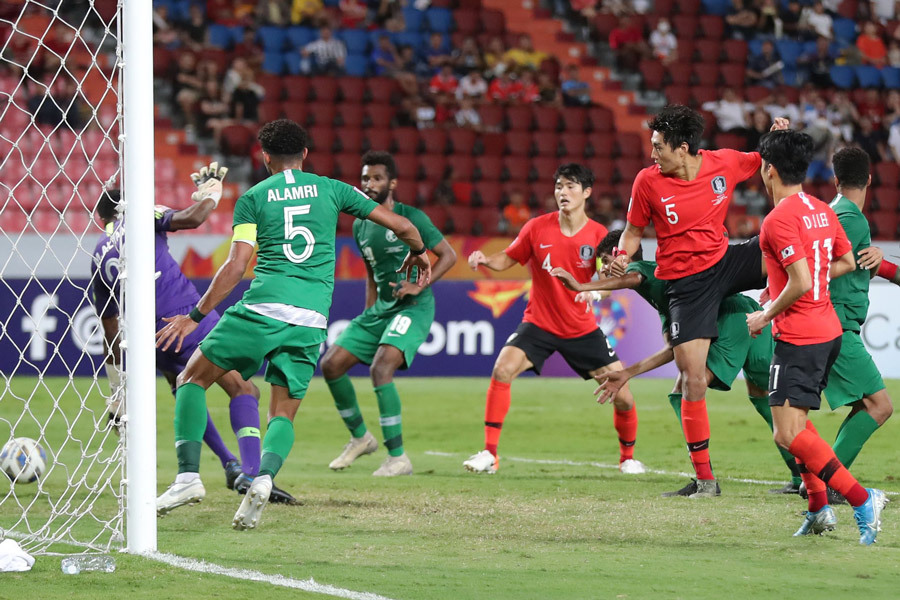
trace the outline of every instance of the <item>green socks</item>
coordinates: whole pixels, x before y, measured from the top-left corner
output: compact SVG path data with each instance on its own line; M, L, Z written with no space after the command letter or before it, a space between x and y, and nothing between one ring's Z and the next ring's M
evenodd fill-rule
M360 411L357 400L354 387L349 377L346 374L334 380L325 380L334 399L336 407L342 419L354 438L361 438L366 434L367 430Z
M376 395L380 413L380 423L383 434L384 443L391 456L399 456L403 454L403 449L401 415L401 402L395 386L392 382L374 388Z
M178 473L193 472L199 472L200 453L207 422L207 413L205 391L200 385L188 383L177 388L176 396L174 426L176 453L178 464Z
M266 433L263 441L259 475L270 475L273 479L289 454L294 442L294 428L292 422L285 417L278 416L269 421Z
M748 396L758 414L766 421L770 431L774 431L771 410L768 401L768 397L760 397ZM799 486L802 481L797 463L793 455L789 452L777 446L783 460L791 473L792 479L792 484Z
M842 464L848 469L855 460L865 443L879 427L876 421L865 411L859 411L845 418L838 432L833 448L835 454Z
M672 393L667 396L672 407L676 414L679 424L679 428L681 428L681 412L682 394L678 393Z

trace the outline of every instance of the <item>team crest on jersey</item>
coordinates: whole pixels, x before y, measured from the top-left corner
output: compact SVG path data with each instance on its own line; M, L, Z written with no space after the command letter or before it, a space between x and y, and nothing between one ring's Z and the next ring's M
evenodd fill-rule
M396 235L393 231L388 229L386 232L386 240L389 242L394 242L398 239Z
M591 268L595 263L594 259L595 253L595 248L590 245L582 245L579 249L579 258L581 259L580 268Z
M725 177L720 175L713 178L711 182L712 189L715 194L719 195L724 194L727 188L727 183Z

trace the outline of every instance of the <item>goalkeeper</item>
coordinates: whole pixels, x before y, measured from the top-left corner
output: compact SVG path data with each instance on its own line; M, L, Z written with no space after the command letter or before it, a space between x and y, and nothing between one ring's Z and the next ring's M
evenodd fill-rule
M216 207L222 194L222 181L228 170L213 163L191 176L199 190L192 195L195 204L183 210L174 210L157 205L155 213L156 324L158 329L164 324L162 317L180 314L185 307L193 307L199 299L199 294L193 284L183 275L178 264L168 251L167 232L198 228ZM92 299L101 321L108 350L105 368L110 381L112 399L108 407L111 421L118 427L122 424L120 417L128 413L120 404L120 377L118 275L124 227L117 223L120 194L119 190L111 190L102 195L95 209L106 228L98 243L92 261ZM259 390L252 382L244 381L236 371L230 371L216 382L229 395L231 424L237 438L241 457L240 462L226 446L208 413L204 441L220 460L225 470L227 488L245 493L260 467ZM215 314L192 334L180 350L156 351L156 366L169 382L174 394L176 377L185 367L190 356L218 319ZM181 504L163 494L158 501L158 512L163 515ZM272 502L294 503L295 499L285 491L273 487Z

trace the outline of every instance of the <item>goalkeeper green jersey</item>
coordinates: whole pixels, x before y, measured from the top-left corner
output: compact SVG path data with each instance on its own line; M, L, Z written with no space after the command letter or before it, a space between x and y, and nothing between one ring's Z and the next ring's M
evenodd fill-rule
M658 311L663 327L663 331L667 331L670 318L668 297L666 291L668 282L658 279L655 275L656 263L652 261L637 261L629 263L626 269L626 273L638 273L643 276L643 282L634 290L640 295ZM723 299L719 308L717 321L721 321L723 317L736 313L746 314L761 310L759 303L744 294L733 294Z
M358 189L342 182L298 170L287 170L275 174L249 189L237 201L234 212L234 240L258 244L255 278L241 300L249 308L267 316L293 324L324 328L332 301L335 265L335 239L339 212L345 212L364 220L378 205Z
M839 318L843 330L859 331L866 318L869 306L869 289L871 274L869 270L857 269L831 281L829 287L832 303ZM839 193L830 204L846 234L852 248L854 259L858 260L860 251L871 246L871 235L867 219L854 203Z
M426 287L417 295L398 299L393 297L394 288L390 284L403 280L405 275L397 272L408 252L408 247L390 230L370 221L360 219L353 224L353 235L362 255L372 270L377 291L377 297L373 309L380 314L392 312L412 303L423 304L433 304L433 294L430 287ZM432 223L426 214L418 209L395 201L392 211L410 220L418 229L426 247L432 249L443 240L442 234Z

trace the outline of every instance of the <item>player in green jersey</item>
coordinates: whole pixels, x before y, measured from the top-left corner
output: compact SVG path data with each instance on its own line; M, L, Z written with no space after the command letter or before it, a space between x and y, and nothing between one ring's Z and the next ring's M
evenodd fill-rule
M739 372L744 371L749 399L758 413L772 430L773 425L767 392L769 368L775 346L770 334L751 338L746 326L746 314L760 310L760 305L753 299L742 294L735 294L724 298L718 313L717 326L720 336L710 344L706 366L707 387L722 391L729 391ZM655 277L656 262L642 260L640 247L622 277L609 276L581 285L565 271L556 268L551 274L559 277L565 286L580 293L575 301L589 301L592 291L607 291L619 289L633 289L658 311L667 341L670 321L666 282ZM668 343L663 349L619 372L604 375L597 378L601 385L597 392L601 399L612 398L630 378L659 367L674 360L674 351ZM791 473L791 483L772 492L797 493L801 482L799 470L794 457L788 452L779 448L780 455ZM610 233L598 244L597 257L606 265L610 265L621 234L621 229ZM681 380L680 374L668 399L681 423ZM662 496L690 496L697 492L696 479L675 492L667 492Z
M352 435L341 454L330 463L330 469L340 470L350 466L357 457L375 452L378 444L372 433L367 430L357 400L353 385L346 373L354 365L361 362L370 366L370 374L378 402L383 439L389 455L373 476L411 475L413 471L411 462L404 450L402 438L401 403L393 378L396 370L409 368L419 347L428 337L435 310L433 293L429 286L421 287L407 281L396 271L407 251L407 246L390 231L370 221L356 220L353 226L353 235L367 266L365 310L352 321L323 356L321 369L340 415ZM457 254L424 212L395 200L393 194L398 182L394 158L387 152L369 151L362 158L361 188L367 195L386 209L409 219L418 228L426 246L438 257L432 271L431 283L439 280L455 263Z
M831 369L824 393L831 410L849 405L850 411L840 427L833 448L836 456L845 467L849 468L869 438L892 414L892 403L876 365L861 340L860 331L868 312L870 279L876 274L883 255L879 249L872 247L869 224L863 212L868 187L871 183L870 160L867 153L859 148L847 147L835 153L833 161L837 194L830 204L846 234L857 258L860 268L830 282L829 293L843 330L839 355ZM829 503L843 502L835 492L829 489Z
M268 360L265 378L271 385L270 418L263 442L260 468L232 521L235 530L254 528L272 490L272 480L288 455L294 442L293 421L316 365L321 344L326 340L327 317L331 305L335 264L335 232L340 211L370 220L393 231L411 249L399 268L409 276L418 268L418 285L427 285L430 275L430 262L418 231L409 220L381 206L353 186L301 170L309 148L307 131L292 121L282 119L265 124L259 131L263 162L271 176L242 194L235 206L232 244L227 260L217 272L211 284L190 314L166 318L168 324L157 333L157 345L164 350L174 344L177 352L183 340L237 285L249 266L254 250L258 246L254 280L239 302L227 310L190 359L185 370L179 375L176 395L175 432L178 475L168 492L186 504L199 501L205 494L199 475L200 447L206 421L206 389L224 373L235 369L247 380Z

